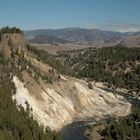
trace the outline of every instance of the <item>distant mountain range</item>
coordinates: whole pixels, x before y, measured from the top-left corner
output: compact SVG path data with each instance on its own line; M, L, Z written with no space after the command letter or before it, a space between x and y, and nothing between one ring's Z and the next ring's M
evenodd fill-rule
M114 43L123 40L123 38L126 38L130 36L133 36L138 33L129 32L123 33L120 32L106 31L98 29L91 29L73 28L65 28L61 29L48 29L32 30L26 31L24 32L26 37L29 42L41 44L48 43L72 43L83 44L87 44L89 45L94 44L98 42L107 43Z
M72 43L70 41L66 40L63 39L55 36L45 35L38 35L33 38L28 40L32 43L43 44L54 44L61 43L59 44Z

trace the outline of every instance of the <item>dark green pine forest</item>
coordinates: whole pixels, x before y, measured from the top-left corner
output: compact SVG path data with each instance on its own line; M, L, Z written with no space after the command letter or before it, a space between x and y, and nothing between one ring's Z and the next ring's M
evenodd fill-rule
M109 87L116 88L124 88L129 90L129 92L133 92L140 93L140 48L130 48L123 46L120 44L114 47L105 47L100 49L96 48L91 48L82 50L66 51L59 52L57 53L57 57L62 59L66 65L70 65L69 66L73 71L75 76L79 78L89 78L89 79L97 81L107 83L105 84Z

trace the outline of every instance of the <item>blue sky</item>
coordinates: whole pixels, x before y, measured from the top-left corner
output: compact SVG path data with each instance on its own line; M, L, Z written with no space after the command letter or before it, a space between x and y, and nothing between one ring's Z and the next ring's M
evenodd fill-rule
M140 0L0 0L0 27L8 25L11 26L16 26L20 27L25 30L29 29L58 28L74 27L89 28L100 28L105 30L122 31L122 32L129 31L136 31L140 30Z

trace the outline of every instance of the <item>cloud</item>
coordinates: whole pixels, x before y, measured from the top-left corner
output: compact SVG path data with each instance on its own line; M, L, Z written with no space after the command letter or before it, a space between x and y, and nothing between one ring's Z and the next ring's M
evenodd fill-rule
M86 27L89 28L96 28L105 30L110 31L126 32L136 32L140 31L140 24L136 24L124 22L114 21L108 20L106 21L102 24L94 25L96 24L87 24Z
M135 32L140 31L140 24L135 24L124 22L113 21L109 21L105 23L106 24L101 27L102 28L115 31L126 32Z

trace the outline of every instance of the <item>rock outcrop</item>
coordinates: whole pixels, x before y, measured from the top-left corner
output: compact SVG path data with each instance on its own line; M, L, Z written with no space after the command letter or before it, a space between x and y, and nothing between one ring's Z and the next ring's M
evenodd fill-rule
M25 51L25 47L26 43L23 33L5 33L1 35L1 39L0 44L1 50L3 54L5 59L7 59L11 57L11 52L13 51L17 51L18 53L22 53L20 52Z

